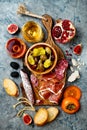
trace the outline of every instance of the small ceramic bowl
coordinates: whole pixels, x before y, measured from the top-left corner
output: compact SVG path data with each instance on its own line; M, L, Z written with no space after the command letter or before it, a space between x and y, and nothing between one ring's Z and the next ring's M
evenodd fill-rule
M46 43L37 43L33 45L27 50L25 57L25 64L30 71L35 74L46 74L53 70L56 65L58 59L56 50L50 45Z
M19 58L23 57L27 49L26 50L26 45L20 38L14 37L10 39L9 39L6 44L5 46L8 53L12 58Z

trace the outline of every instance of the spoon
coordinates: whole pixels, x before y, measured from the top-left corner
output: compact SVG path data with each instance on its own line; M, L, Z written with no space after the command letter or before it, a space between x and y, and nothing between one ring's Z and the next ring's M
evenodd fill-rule
M45 20L45 21L48 20L44 17L33 13L27 10L26 6L24 4L20 4L17 11L17 14L21 14L33 17Z

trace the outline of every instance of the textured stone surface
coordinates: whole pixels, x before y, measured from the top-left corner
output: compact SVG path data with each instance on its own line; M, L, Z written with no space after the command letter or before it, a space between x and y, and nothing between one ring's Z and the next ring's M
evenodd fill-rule
M87 0L0 0L0 130L34 130L32 129L39 130L41 129L46 130L73 130L87 130ZM81 107L80 111L78 113L71 115L69 115L63 112L59 105L60 112L59 117L52 123L48 124L41 128L41 127L34 126L34 128L31 126L25 126L20 118L13 117L16 113L12 106L15 102L16 104L16 99L11 97L7 95L6 94L3 88L3 79L6 78L11 78L10 75L11 71L13 71L9 64L11 61L15 61L19 63L21 69L22 67L22 61L20 60L15 60L9 57L5 49L5 45L8 39L14 36L16 36L22 38L21 33L16 34L14 35L10 35L7 31L7 25L11 23L16 23L21 28L24 23L29 20L32 20L38 22L42 27L41 21L37 19L29 17L23 16L17 16L16 11L20 2L21 4L22 2L26 4L28 9L33 12L34 12L40 15L47 14L51 15L54 19L62 18L65 19L70 19L75 25L77 29L77 33L75 39L69 44L64 45L60 45L64 52L67 48L68 50L70 45L72 45L72 46L79 43L82 43L83 47L82 55L78 57L82 60L81 61L85 63L85 66L81 67L80 74L81 74L81 78L73 83L73 84L77 85L82 89ZM21 81L20 77L17 79L13 79L18 85L18 87ZM33 116L34 113L30 112L31 115ZM74 58L77 58L77 56L73 55ZM71 83L67 83L68 86ZM20 69L16 71L20 72L19 71Z

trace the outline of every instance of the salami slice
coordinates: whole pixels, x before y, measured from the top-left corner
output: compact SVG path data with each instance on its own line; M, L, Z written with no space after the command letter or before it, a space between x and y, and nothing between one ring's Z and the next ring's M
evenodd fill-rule
M56 75L59 80L62 80L64 77L65 70L68 68L68 61L64 59L60 61L56 67L55 70Z
M34 97L32 88L27 74L21 70L20 69L20 74L22 79L23 85L26 95L28 99L33 106L34 103Z
M31 83L35 85L32 86L37 87L38 85L38 81L37 77L33 74L31 74L30 77Z

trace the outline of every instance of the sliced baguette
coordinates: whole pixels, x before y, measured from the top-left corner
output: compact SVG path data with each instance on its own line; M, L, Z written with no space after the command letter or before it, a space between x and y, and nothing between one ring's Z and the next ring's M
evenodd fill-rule
M18 88L16 84L15 85L14 81L10 80L12 79L5 78L3 82L3 86L7 94L11 96L17 97L19 94Z
M48 113L47 109L44 108L40 108L38 111L38 113L37 111L34 117L34 123L38 126L43 126L47 121L48 117Z
M57 116L59 112L59 110L55 107L50 107L47 109L48 113L48 117L47 122L50 122L54 120Z

